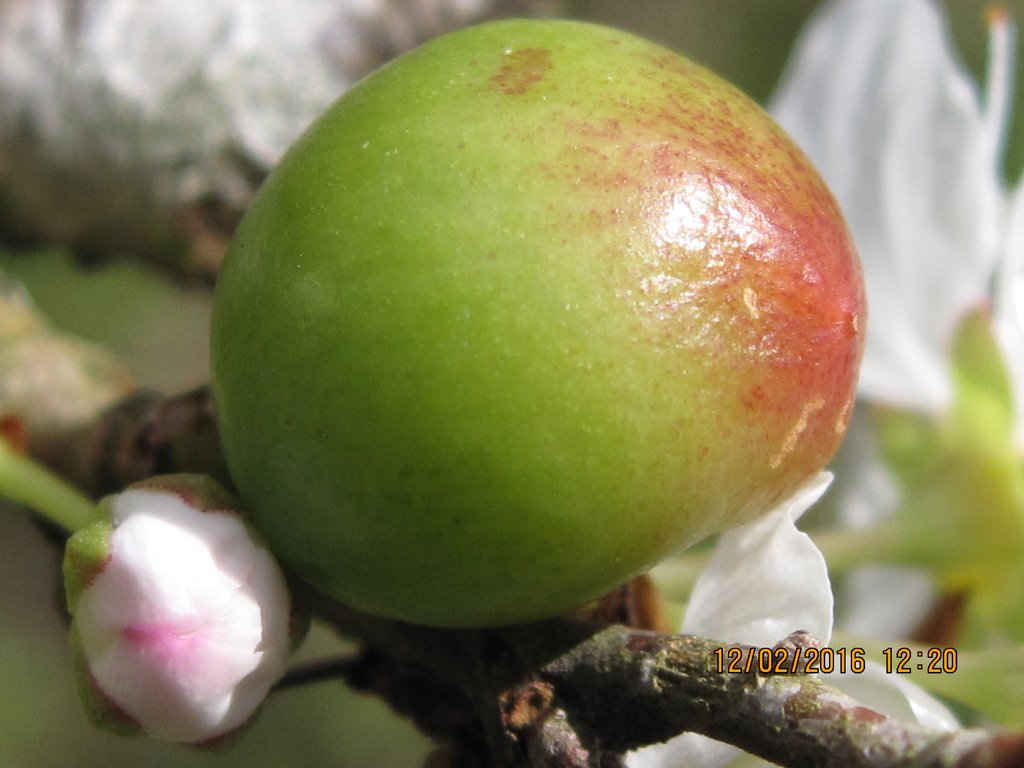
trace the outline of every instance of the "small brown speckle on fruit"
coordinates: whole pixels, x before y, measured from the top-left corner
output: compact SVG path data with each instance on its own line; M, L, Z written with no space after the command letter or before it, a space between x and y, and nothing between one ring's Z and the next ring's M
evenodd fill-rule
M551 50L539 48L527 48L516 50L507 50L502 53L503 62L499 71L489 79L496 89L505 94L512 95L520 95L526 93L532 87L544 79L551 66Z

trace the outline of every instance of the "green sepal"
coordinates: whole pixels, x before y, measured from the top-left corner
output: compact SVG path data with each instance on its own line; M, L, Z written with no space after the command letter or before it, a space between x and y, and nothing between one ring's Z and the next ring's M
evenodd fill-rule
M222 486L218 481L207 475L181 473L154 476L131 485L125 490L145 490L166 492L179 496L191 507L204 511L223 511L237 514L247 519L248 515L243 508L241 500Z
M124 736L137 736L142 734L142 729L139 723L115 704L102 690L92 674L86 660L77 629L73 623L69 633L74 674L79 696L90 722L96 727L109 732Z
M950 418L948 442L956 459L951 465L962 516L966 518L977 544L975 556L978 560L972 569L978 594L973 606L1005 625L1009 621L1020 623L1024 615L1013 617L1004 612L1012 608L1004 598L1020 589L1010 589L1006 579L1010 573L1020 576L1020 565L1024 552L1024 474L1014 436L1015 414L1013 387L1003 350L996 336L990 309L986 306L968 313L956 329L951 350L954 397ZM1021 615L1024 605L1014 600L1012 612ZM984 611L986 606L996 611Z
M74 533L66 543L62 569L66 600L69 612L73 615L79 598L84 589L88 587L103 570L110 558L111 550L110 542L113 529L110 501L108 497L99 503L96 516L87 524Z

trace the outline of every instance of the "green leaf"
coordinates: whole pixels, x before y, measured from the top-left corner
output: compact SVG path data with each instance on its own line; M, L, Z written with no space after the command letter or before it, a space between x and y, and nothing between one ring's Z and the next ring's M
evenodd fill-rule
M98 509L99 514L92 521L75 532L67 541L63 563L63 575L67 605L70 613L74 613L80 595L103 570L110 557L110 541L113 528L108 500L102 500Z

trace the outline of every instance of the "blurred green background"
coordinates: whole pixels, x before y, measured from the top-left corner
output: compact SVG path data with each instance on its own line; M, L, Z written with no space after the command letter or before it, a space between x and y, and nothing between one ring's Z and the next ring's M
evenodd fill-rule
M227 753L206 754L183 748L109 736L91 729L79 705L72 680L64 630L57 609L58 554L47 545L24 514L6 507L0 513L0 724L0 766L19 768L139 766L251 766L300 766L309 768L355 766L418 766L428 752L427 742L375 700L353 694L339 684L325 684L274 696L251 732ZM210 295L203 289L183 290L136 266L120 264L82 272L62 253L11 254L0 247L0 268L21 278L44 313L60 328L107 345L132 365L144 382L170 392L202 382L206 379L206 337ZM638 32L701 61L763 102L769 96L800 26L818 4L812 0L578 0L568 4L569 15L593 19ZM964 61L979 75L985 60L985 4L971 0L950 0L946 3ZM303 654L323 656L345 648L323 629L315 630ZM1019 119L1010 141L1009 172L1015 176L1022 163L1024 130ZM1024 0L999 4L1024 20Z

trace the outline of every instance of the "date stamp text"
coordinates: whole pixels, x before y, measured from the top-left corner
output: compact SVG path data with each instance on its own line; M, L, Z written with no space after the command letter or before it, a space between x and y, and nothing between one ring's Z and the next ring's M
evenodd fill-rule
M859 674L865 672L868 662L866 649L859 647L778 647L729 646L713 649L716 672L720 674L756 674L764 676L785 674L848 673ZM957 649L950 647L911 648L907 647L888 647L881 650L883 670L888 674L910 674L915 671L931 674L949 674L957 672Z

